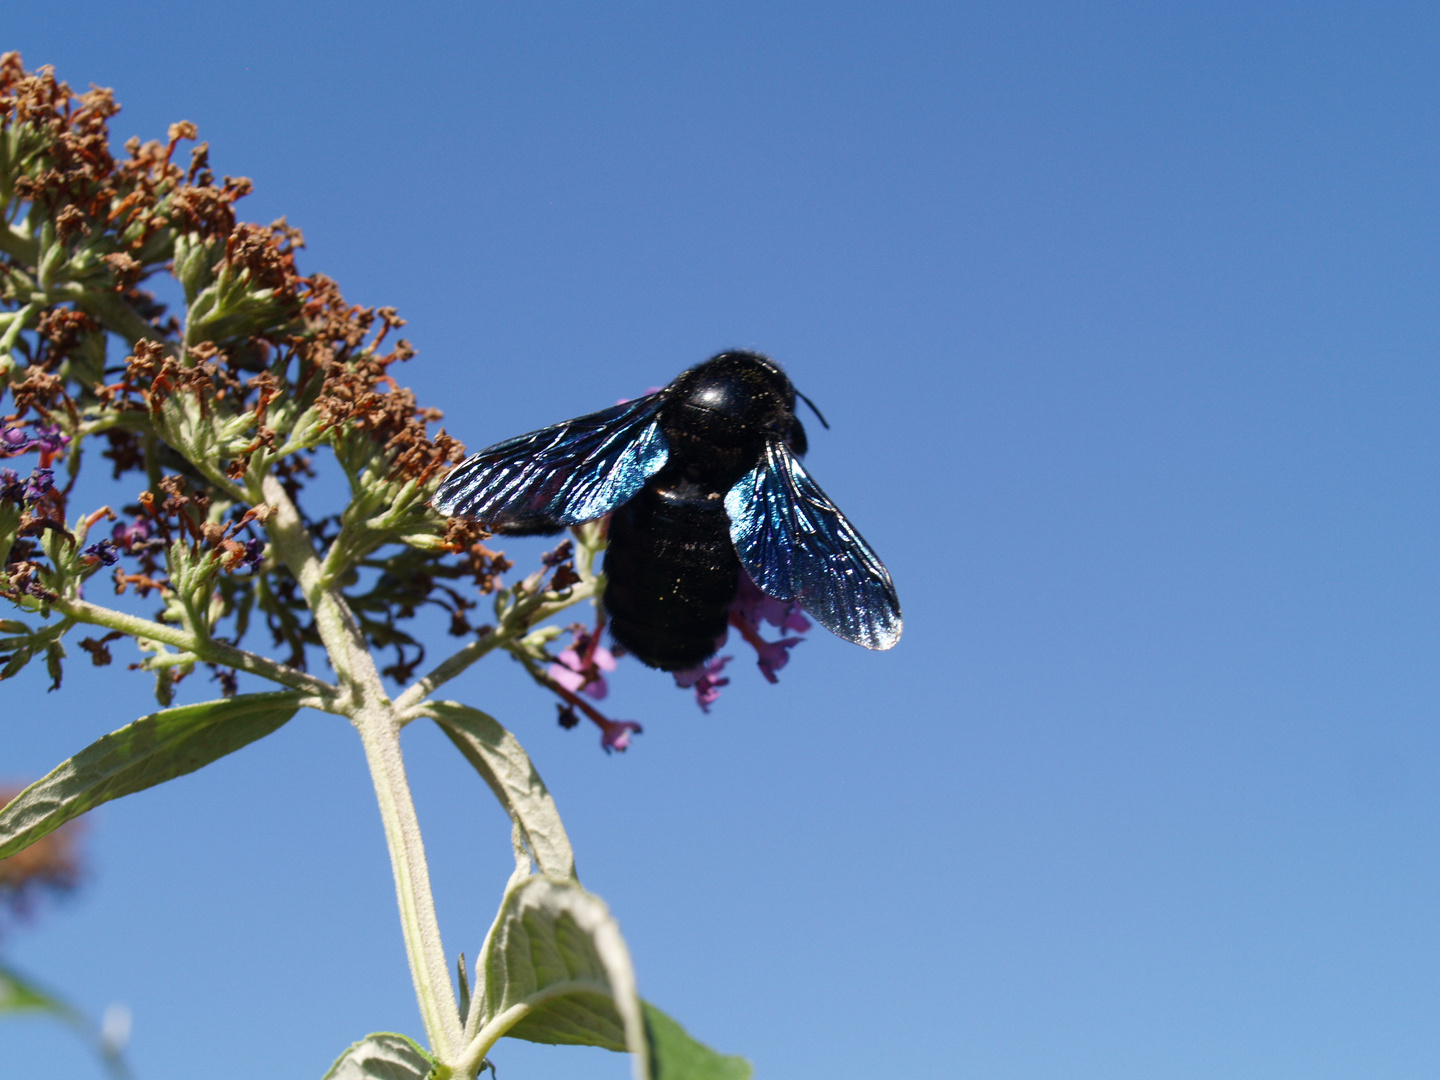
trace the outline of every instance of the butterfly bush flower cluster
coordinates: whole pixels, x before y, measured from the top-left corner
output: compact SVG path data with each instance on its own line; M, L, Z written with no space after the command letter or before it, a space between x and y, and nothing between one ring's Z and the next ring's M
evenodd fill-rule
M40 502L54 490L54 475L51 469L34 469L29 476L23 478L14 469L0 469L0 498L17 505L32 505Z
M6 423L0 430L0 458L13 458L34 451L39 453L39 462L26 477L14 469L0 466L0 498L15 505L32 506L44 500L54 489L54 461L70 442L70 437L55 424L33 424L28 431L26 425Z
M548 673L553 681L572 693L583 693L596 700L603 700L609 692L604 674L616 671L618 664L614 654L600 643L600 634L587 630L583 625L577 624L570 628L572 644L558 653L556 661L549 666Z
M436 511L436 489L465 451L399 377L413 353L395 309L354 304L330 277L299 268L304 236L283 218L263 225L238 216L251 181L216 174L194 124L173 123L164 140L111 143L110 124L120 109L106 88L76 94L48 68L27 72L17 53L0 54L0 605L0 682L40 663L57 691L74 648L102 668L119 659L153 679L158 712L116 719L117 730L79 753L114 766L101 777L68 761L0 807L0 903L70 881L75 867L59 827L85 809L191 772L274 732L302 708L345 720L362 741L400 900L398 915L428 1047L396 1034L375 1034L345 1052L333 1075L369 1074L376 1059L407 1061L405 1075L474 1079L523 1012L469 991L465 963L445 953L399 735L420 719L440 726L501 804L516 859L495 924L579 934L605 971L584 980L584 997L571 1012L564 980L537 987L539 1009L561 1008L567 1041L630 1050L646 1076L678 1075L679 1060L735 1071L636 996L631 962L612 915L575 877L574 856L553 800L515 735L484 712L436 693L494 651L508 653L559 703L562 725L595 724L605 752L627 750L641 724L597 711L619 669L603 624L572 620L601 594L605 523L582 524L523 577L480 524ZM475 962L504 985L508 959L495 932ZM691 682L707 705L722 682L716 670ZM171 276L182 300L167 308L153 284ZM325 479L323 511L311 485ZM523 979L550 978L528 966Z
M36 424L32 432L21 426L0 428L0 457L9 457L35 450L40 452L42 466L47 466L61 454L70 441L70 437L55 424Z
M742 572L736 599L731 606L731 624L746 642L756 650L757 664L765 678L772 683L778 682L777 672L788 663L790 649L805 639L798 637L784 637L773 641L765 640L760 631L761 623L767 623L783 632L787 630L802 634L811 629L811 623L801 612L798 604L779 601L761 592L748 575Z

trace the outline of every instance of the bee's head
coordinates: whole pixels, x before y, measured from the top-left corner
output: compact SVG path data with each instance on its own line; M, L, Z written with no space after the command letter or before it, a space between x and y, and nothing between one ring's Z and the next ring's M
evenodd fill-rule
M669 420L678 430L718 447L739 447L755 445L772 435L789 440L797 424L794 414L796 393L788 378L773 360L755 352L735 351L720 354L680 375L669 389Z

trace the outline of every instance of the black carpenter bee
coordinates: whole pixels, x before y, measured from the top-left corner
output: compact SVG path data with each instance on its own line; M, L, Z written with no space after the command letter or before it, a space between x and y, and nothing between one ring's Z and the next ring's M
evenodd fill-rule
M714 654L744 569L761 591L782 602L795 602L837 636L873 649L888 649L898 641L903 623L893 581L880 559L800 464L808 442L795 410L797 391L775 362L758 353L732 350L691 368L659 392L494 445L462 462L444 479L434 503L441 513L472 518L499 533L541 533L611 515L603 602L614 638L647 665L671 671L694 668Z

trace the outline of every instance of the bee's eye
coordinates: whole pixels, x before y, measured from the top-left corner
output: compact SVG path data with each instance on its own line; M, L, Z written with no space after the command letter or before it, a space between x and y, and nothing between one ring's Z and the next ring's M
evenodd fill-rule
M789 432L785 440L789 448L796 456L804 456L808 449L808 440L802 422L797 418L792 418Z

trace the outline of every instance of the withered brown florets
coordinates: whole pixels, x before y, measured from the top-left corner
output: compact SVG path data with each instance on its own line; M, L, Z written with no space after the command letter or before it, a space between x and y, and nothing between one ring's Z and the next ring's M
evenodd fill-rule
M493 551L480 542L491 537L490 532L477 522L467 518L454 517L447 519L444 541L449 550L464 555L465 572L471 577L482 594L493 593L499 586L501 576L514 566L513 562L505 557L503 552Z
M151 492L142 492L139 498L140 502L168 538L170 526L172 520L186 531L192 539L199 540L206 539L202 528L206 523L206 513L211 503L211 498L202 493L189 493L187 480L179 476L171 475L160 478L159 485L166 498L157 504Z
M253 191L253 183L247 178L234 178L226 176L222 187L207 186L185 186L178 189L169 201L169 209L173 223L183 232L193 232L204 238L215 236L228 237L236 227L233 203Z
M464 457L464 446L442 429L442 410L423 405L393 374L415 351L399 334L405 323L393 308L356 306L323 274L302 275L295 264L304 236L282 217L267 226L237 220L236 206L253 187L246 178L215 178L205 142L191 147L187 161L176 150L200 133L188 120L171 125L165 141L127 140L122 151L110 148L108 121L119 109L108 89L75 94L47 68L28 74L17 53L0 54L0 139L19 150L0 166L13 185L12 210L27 200L38 218L65 243L70 286L90 295L33 313L11 349L16 362L0 385L15 401L10 425L58 424L71 443L65 459L74 463L87 436L100 433L116 477L131 470L163 477L129 507L106 551L132 561L114 569L117 589L167 590L166 561L170 543L212 553L222 569L254 571L216 577L216 594L237 614L237 641L253 609L292 651L290 662L303 666L305 648L319 641L304 597L284 566L264 557L261 508L211 521L215 505L236 497L185 464L185 449L167 444L174 417L159 415L166 403L182 400L202 419L225 424L231 450L210 465L243 484L262 449L283 449L289 431L303 432L295 451L266 465L298 504L317 442L326 440L366 470L362 483L426 484ZM471 633L467 614L513 564L481 542L489 535L471 523L448 522L443 551L394 543L360 562L360 583L347 593L370 641L400 654L389 674L408 679L424 652L397 624L431 604L448 612L451 633ZM162 269L180 276L189 296L214 286L205 304L190 311L192 339L182 341L180 324L141 284ZM21 538L9 555L10 591L39 597L56 579L38 545ZM0 255L0 301L11 311L27 303L36 268L8 249ZM32 538L64 529L69 488L59 485L26 513L21 532ZM315 518L299 511L320 545L330 545L340 532L339 516ZM135 342L119 370L103 346L111 333ZM107 641L86 639L81 647L100 663ZM314 411L295 429L296 404Z
M66 228L76 230L85 218L100 214L109 198L104 186L115 166L109 150L107 120L119 110L109 89L93 88L85 94L74 95L66 84L56 81L53 68L43 67L33 74L25 73L17 52L0 55L0 131L20 126L46 140L45 168L16 178L14 188L16 197L42 205L56 217L70 205L80 211L80 219L70 218Z
M116 280L116 289L121 291L133 287L139 280L144 268L142 263L126 252L115 252L102 256L101 261L110 267Z
M480 523L472 519L461 517L449 517L446 522L446 531L442 540L451 551L457 552L463 550L476 541L488 539L492 534Z
M499 587L501 576L513 567L514 563L506 558L503 552L492 551L482 544L474 542L465 549L465 568L482 594L492 593Z
M87 637L83 638L79 643L80 647L90 655L93 666L109 666L113 660L108 644L126 636L118 631L113 631L98 639Z
M37 330L51 345L56 353L67 353L78 341L83 333L99 330L98 325L85 313L71 308L55 307L42 313L37 324Z
M381 444L391 462L390 476L425 483L444 465L459 462L464 457L464 446L442 431L432 441L426 423L439 417L439 410L421 407L410 389L400 386L386 371L392 364L410 359L415 353L407 340L399 339L388 353L379 352L390 331L406 325L392 307L366 308L346 304L335 282L319 274L306 279L307 292L301 312L308 330L305 340L295 343L303 361L302 386L317 374L323 382L315 405L328 427L349 426ZM378 321L373 338L367 345L364 341Z
M161 343L142 338L126 361L125 374L120 382L97 389L97 395L104 404L119 408L142 407L154 414L172 394L185 393L192 395L200 406L202 416L207 415L211 402L241 390L241 385L223 361L226 354L212 343L206 342L187 350L188 364L170 354Z
M71 239L77 235L89 231L85 213L77 206L72 205L65 207L55 218L57 236L62 244L68 244Z
M22 419L32 410L41 417L48 417L52 410L68 399L65 393L64 379L50 374L36 367L28 368L25 378L9 387L15 406L14 419Z
M295 270L291 234L298 234L298 230L290 230L282 221L268 227L245 223L234 226L227 237L225 259L232 266L248 273L252 281L261 288L270 289L284 299L293 300L301 280Z

